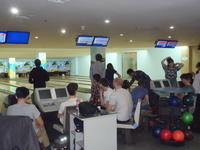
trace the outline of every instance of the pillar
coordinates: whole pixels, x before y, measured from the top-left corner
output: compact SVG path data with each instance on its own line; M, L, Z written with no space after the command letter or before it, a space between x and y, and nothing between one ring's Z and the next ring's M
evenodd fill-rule
M14 58L9 58L8 63L8 75L10 79L15 79L16 77L16 59Z
M37 55L37 60L38 58L41 62L41 66L45 69L47 68L46 53L44 52L39 52Z

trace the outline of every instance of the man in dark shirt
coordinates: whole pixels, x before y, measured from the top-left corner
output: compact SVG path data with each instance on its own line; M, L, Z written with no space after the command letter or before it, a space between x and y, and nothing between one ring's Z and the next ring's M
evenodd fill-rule
M49 81L49 76L46 70L41 67L41 61L38 59L35 60L35 65L36 67L32 69L32 70L29 75L29 82L34 85L34 89L37 88L42 88L46 87L46 81Z
M130 87L135 81L135 80L139 81L143 81L144 85L145 88L150 89L150 82L151 80L149 76L142 71L138 71L140 70L136 71L132 70L133 69L129 69L128 68L127 73L132 79L130 82Z

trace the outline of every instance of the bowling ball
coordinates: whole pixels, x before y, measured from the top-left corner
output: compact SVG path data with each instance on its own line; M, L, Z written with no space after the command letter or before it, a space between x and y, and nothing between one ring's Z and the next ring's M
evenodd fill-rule
M188 95L187 95L183 97L183 104L187 106L193 106L194 101L192 96Z
M172 137L172 132L168 129L162 129L160 133L160 138L165 141L169 141Z
M189 112L184 112L181 117L181 119L184 123L188 124L192 123L193 119L193 115Z
M174 96L173 96L169 98L169 102L168 100L170 106L178 107L179 106L181 101L178 97Z
M163 128L164 128L162 124L158 123L154 126L153 131L153 136L158 137L160 136L160 133Z
M191 130L187 130L183 133L185 134L185 139L190 140L192 140L194 138L193 135L193 134Z
M173 140L175 140L177 142L183 142L185 137L184 133L180 130L175 130L172 135Z

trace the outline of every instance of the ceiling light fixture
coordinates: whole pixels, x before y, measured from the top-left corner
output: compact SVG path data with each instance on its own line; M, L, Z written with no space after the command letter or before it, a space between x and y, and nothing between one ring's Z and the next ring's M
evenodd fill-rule
M169 29L173 30L175 27L174 26L170 26Z
M17 8L14 7L10 9L10 11L11 13L16 15L17 13L18 15L19 11Z
M129 40L130 43L134 42L132 41L134 40Z
M104 22L107 24L111 23L110 22L110 20L106 19Z
M40 37L36 36L33 38L37 39Z
M61 29L61 33L64 34L66 33L66 29Z
M173 37L169 36L167 37L170 39Z
M125 35L121 33L120 35L121 37Z

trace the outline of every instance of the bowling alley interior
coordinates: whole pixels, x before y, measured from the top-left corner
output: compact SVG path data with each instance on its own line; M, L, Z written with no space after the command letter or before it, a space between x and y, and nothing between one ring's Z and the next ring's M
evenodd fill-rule
M200 146L200 12L200 1L196 0L125 0L121 1L117 0L0 0L0 150L137 150L199 150Z

